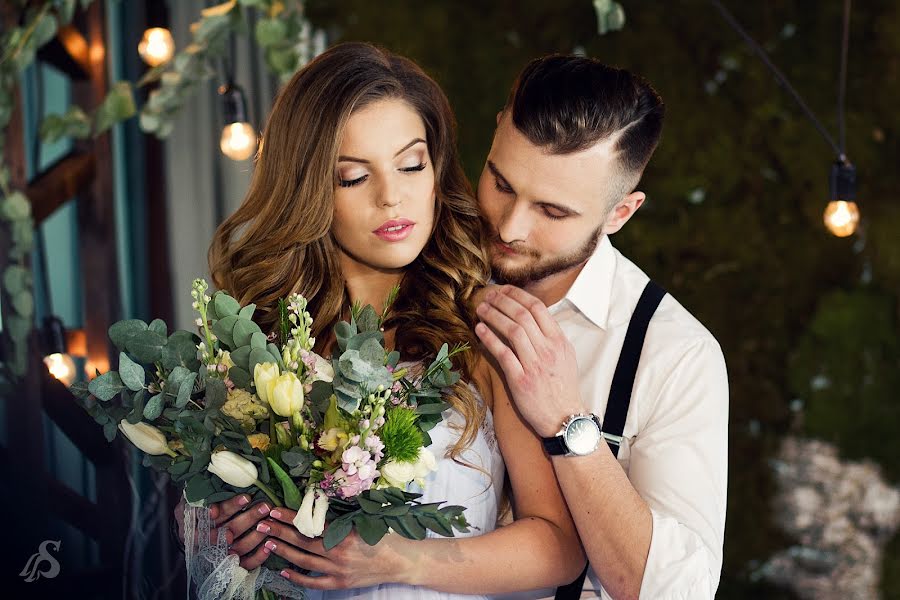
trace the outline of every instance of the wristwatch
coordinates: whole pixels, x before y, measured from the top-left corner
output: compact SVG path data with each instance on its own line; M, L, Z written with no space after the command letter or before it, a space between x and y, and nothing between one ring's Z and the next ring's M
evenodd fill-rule
M570 416L564 423L561 430L554 436L541 438L545 450L549 455L582 456L590 454L599 446L603 438L602 429L602 424L597 416L593 414L582 414L578 413Z

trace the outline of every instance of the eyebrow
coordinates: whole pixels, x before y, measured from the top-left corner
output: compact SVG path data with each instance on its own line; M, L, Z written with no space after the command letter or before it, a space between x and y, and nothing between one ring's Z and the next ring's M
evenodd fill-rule
M421 138L415 138L394 154L394 159L398 156L415 145L421 143L425 143L425 140ZM338 162L355 162L365 164L370 164L370 161L365 159L349 156L342 155L338 157Z
M552 202L540 200L535 202L535 204L546 207L555 209L573 216L581 216L580 212L566 206ZM492 161L488 160L487 163L488 168L495 177L504 185L514 192L514 189Z

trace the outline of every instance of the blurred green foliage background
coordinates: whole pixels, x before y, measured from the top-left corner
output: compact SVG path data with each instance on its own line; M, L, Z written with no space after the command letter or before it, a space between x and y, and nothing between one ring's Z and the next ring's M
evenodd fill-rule
M774 551L791 543L773 524L770 507L774 485L768 461L785 433L798 432L837 443L847 459L874 458L895 485L900 479L900 393L900 339L898 305L900 285L900 136L897 102L900 92L900 3L881 0L853 4L847 92L847 148L859 171L859 203L864 221L860 233L848 239L833 238L822 225L832 151L777 82L707 2L623 1L627 19L624 30L600 36L590 0L500 0L492 2L423 0L391 2L313 0L307 15L336 40L369 40L416 60L443 86L458 114L460 148L468 175L476 182L491 140L496 112L502 107L514 77L527 61L543 54L580 52L646 76L667 101L663 139L640 187L649 194L643 210L613 240L615 245L669 290L711 330L724 348L731 381L730 490L721 598L791 598L790 592L771 588L753 577L754 569ZM835 136L842 3L775 0L763 3L726 2L749 32L762 44ZM885 563L884 598L900 598L900 540L893 540Z

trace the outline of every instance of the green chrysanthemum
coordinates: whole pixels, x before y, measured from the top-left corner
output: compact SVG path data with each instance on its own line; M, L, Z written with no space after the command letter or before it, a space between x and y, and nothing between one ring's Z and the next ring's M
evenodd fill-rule
M421 433L416 424L417 416L413 410L405 408L394 408L387 413L385 425L377 432L385 446L385 456L398 461L413 462L418 458L419 449L423 444L423 439Z

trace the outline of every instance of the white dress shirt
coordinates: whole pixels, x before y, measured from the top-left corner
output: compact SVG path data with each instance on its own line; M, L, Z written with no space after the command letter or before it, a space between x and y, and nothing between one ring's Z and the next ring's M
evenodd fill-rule
M633 486L651 508L653 529L648 558L642 582L640 599L713 599L720 579L726 506L728 389L726 369L720 346L707 329L670 295L665 296L650 322L636 375L618 459ZM581 399L589 410L603 419L614 372L631 317L649 277L614 248L606 235L564 298L549 309L576 351L579 369ZM592 568L585 582L582 598L609 598ZM568 503L580 501L576 498L567 498Z

